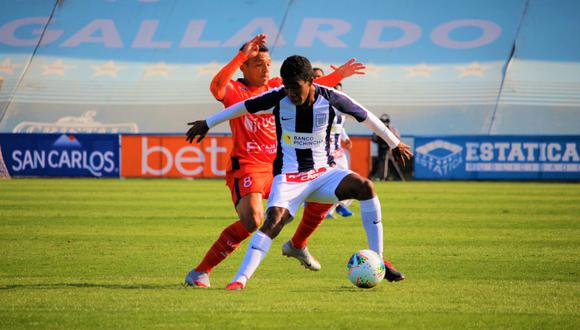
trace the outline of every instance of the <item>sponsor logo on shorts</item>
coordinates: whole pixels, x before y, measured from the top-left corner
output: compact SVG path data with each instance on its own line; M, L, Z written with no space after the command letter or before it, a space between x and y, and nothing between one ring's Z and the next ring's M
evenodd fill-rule
M292 173L287 173L286 176L286 181L289 182L306 182L311 181L317 178L326 172L328 170L325 168L319 168L321 169L317 169L306 172Z

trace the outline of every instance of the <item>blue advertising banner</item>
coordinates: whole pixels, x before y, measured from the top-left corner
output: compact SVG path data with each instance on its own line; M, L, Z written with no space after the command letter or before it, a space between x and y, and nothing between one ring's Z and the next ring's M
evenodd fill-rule
M580 158L578 148L580 141L580 136L429 136L429 137L415 137L415 179L444 180L453 179L468 180L580 180Z
M11 176L37 176L44 177L48 176L65 177L119 177L119 135L94 134L0 134L0 141L1 159Z

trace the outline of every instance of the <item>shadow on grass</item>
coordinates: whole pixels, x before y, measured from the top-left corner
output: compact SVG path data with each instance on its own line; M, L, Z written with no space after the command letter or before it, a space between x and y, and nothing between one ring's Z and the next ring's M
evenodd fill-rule
M185 287L181 284L169 284L165 285L145 284L106 284L84 283L55 283L53 284L22 284L4 285L0 285L0 290L27 289L51 289L74 288L95 288L116 289L139 290L148 290L171 289L182 289Z
M326 292L348 293L351 292L353 293L368 292L376 291L376 288L371 288L367 289L363 288L358 288L354 286L350 286L344 285L343 286L337 287L333 289L325 289ZM312 292L312 290L308 288L303 288L305 289L291 289L287 290L290 292L303 293Z

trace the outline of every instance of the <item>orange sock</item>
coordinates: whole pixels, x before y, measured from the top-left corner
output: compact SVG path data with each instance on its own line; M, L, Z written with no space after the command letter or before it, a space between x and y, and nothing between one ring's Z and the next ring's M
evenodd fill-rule
M209 272L234 251L235 251L242 241L249 237L251 233L246 230L240 220L238 220L223 230L220 236L210 248L201 262L195 269L197 272Z
M306 247L309 238L323 221L327 213L333 205L331 204L322 204L318 203L308 202L305 207L302 219L294 235L291 240L294 247L298 248L302 248Z

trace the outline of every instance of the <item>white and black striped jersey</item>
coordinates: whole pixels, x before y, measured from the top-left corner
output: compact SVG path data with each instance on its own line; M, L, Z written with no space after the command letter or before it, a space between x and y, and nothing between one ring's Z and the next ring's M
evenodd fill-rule
M365 124L381 137L393 148L397 146L399 141L377 117L344 93L333 89L314 84L315 90L315 102L309 106L295 106L286 95L284 87L274 88L258 96L249 99L232 106L208 118L207 123L210 128L224 121L249 113L265 112L274 114L277 137L277 155L273 165L273 174L307 172L314 169L327 168L334 165L334 159L331 153L331 142L332 124L336 117L345 115Z

